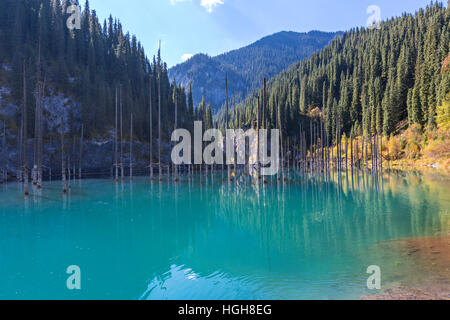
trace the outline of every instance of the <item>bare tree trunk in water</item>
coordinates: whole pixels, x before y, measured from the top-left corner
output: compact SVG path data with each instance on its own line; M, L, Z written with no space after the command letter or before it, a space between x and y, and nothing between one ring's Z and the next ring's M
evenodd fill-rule
M175 88L175 98L174 96L175 104L175 115L174 126L174 130L177 130L177 126L178 108L178 103L177 88ZM178 182L178 169L176 164L174 164L174 181L177 182Z
M353 172L353 163L354 159L353 148L353 135L351 132L350 137L350 151L351 155L350 153L351 163L351 169Z
M357 136L356 139L356 165L357 169L360 169L359 153L359 136Z
M226 98L226 130L230 129L229 128L229 113L228 96L228 82L227 73L225 76L225 80ZM228 178L228 182L232 181L231 180L231 169L229 164L227 162Z
M380 169L382 172L383 168L383 157L382 153L383 145L383 133L381 133L380 136Z
M65 141L64 140L65 131L64 124L64 120L62 116L61 118L61 149L62 169L62 179L63 193L67 193L66 180L66 171L65 158L64 145Z
M149 162L150 168L150 179L153 180L153 121L152 100L152 80L150 75L149 78L149 125L150 131L149 140L150 164Z
M364 159L365 155L364 152L365 140L364 133L362 133L362 138L361 153L361 163L364 167L365 163L365 157Z
M22 182L23 180L23 170L22 166L23 158L22 160L23 144L23 125L24 127L23 120L23 114L22 114L20 127L18 137L19 135L18 146L18 182Z
M114 162L115 170L115 181L118 182L119 178L118 168L119 163L118 162L119 158L118 160L118 91L116 86L115 93L115 164Z
M38 184L37 182L38 188L42 188L43 172L43 117L43 101L45 90L46 81L46 77L44 77L44 81L41 85L39 99L39 129L38 150Z
M80 145L79 162L79 178L81 181L82 177L82 154L83 150L84 136L84 126L82 123L81 134Z
M277 104L278 124L280 132L281 158L281 170L282 178L285 179L286 179L284 173L284 159L283 152L284 154L283 141L283 137L281 121L281 115L280 98L278 94L277 100ZM278 180L280 180L280 176L278 176Z
M123 143L124 145L123 136L123 101L122 92L122 88L120 85L120 160L121 176L121 180L124 180L124 173L123 154Z
M24 192L25 196L29 196L28 175L28 149L27 126L27 97L26 74L26 63L24 60L23 69L23 98L24 102L23 117L23 127L24 159L23 169L24 185Z
M161 77L160 70L158 70L158 159L159 175L159 179L161 182L162 178L161 158L161 142L162 138L161 127Z
M70 157L67 157L67 166L68 182L68 189L71 189L71 178L70 163Z
M130 129L130 180L134 179L133 178L133 141L133 115L131 112Z
M348 170L348 139L346 135L345 140L345 169L347 173Z

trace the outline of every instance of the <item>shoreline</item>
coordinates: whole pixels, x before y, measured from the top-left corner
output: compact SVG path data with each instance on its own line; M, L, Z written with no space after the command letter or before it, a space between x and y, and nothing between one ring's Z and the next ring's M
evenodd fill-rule
M360 296L359 300L450 300L450 275L449 271L450 263L450 231L444 237L439 236L447 230L443 230L435 237L421 237L400 239L392 241L381 242L377 245L385 252L390 252L394 254L398 257L398 264L402 266L403 271L394 268L388 269L388 279L384 285L384 289L377 294ZM446 225L450 227L450 222Z

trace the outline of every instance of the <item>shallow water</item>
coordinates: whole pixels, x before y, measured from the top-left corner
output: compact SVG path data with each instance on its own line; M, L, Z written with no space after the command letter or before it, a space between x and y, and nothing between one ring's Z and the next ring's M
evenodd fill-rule
M367 289L367 266L380 265L383 287L398 281L406 285L419 271L425 280L434 281L432 268L417 271L406 264L416 264L400 255L386 253L386 245L399 239L420 238L449 238L450 180L437 174L409 173L390 173L376 178L371 175L334 176L329 179L294 176L287 183L278 183L274 178L267 185L255 184L247 177L230 184L222 182L222 174L218 173L208 178L183 179L177 184L166 181L160 183L141 178L116 184L112 179L73 181L70 193L63 197L60 181L46 183L42 191L33 190L32 195L25 201L20 184L0 185L0 299L356 299L363 295L381 293ZM75 264L81 268L81 290L68 290L66 268ZM444 272L439 281L449 281ZM435 263L433 267L449 268Z

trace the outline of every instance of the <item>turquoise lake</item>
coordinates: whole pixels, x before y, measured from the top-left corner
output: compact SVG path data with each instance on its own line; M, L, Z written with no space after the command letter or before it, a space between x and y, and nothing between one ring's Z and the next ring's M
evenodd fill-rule
M424 261L411 260L415 251L403 255L396 241L404 239L449 238L450 179L438 173L409 173L397 172L379 176L357 173L352 176L312 177L293 175L285 184L271 178L265 186L245 176L230 184L223 182L221 173L194 179L182 178L179 183L150 181L145 176L116 183L112 179L74 180L68 195L62 195L60 181L46 182L43 190L36 190L25 200L21 184L12 183L0 186L0 299L276 299L354 299L379 292L367 289L367 266L378 265L381 269L383 287L395 282L405 285L414 280L435 281L433 270L416 268ZM81 290L68 290L66 268L75 264L81 268ZM432 267L449 269L437 260ZM440 283L450 280L445 274L438 279Z

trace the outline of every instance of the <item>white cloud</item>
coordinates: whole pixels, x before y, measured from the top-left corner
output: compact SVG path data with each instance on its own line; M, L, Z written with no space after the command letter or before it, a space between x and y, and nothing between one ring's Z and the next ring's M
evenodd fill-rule
M177 3L182 2L188 1L186 0L170 0L171 4L174 5Z
M200 5L206 9L209 13L212 13L214 7L219 6L217 5L222 5L224 4L224 0L201 0ZM191 0L170 0L170 2L172 5L176 5L177 3L188 2L193 1Z
M183 62L184 62L188 60L193 57L193 54L183 54L181 58Z
M211 13L212 13L213 7L224 4L223 0L201 0L201 6L205 7L208 12ZM176 1L178 0L174 0Z

